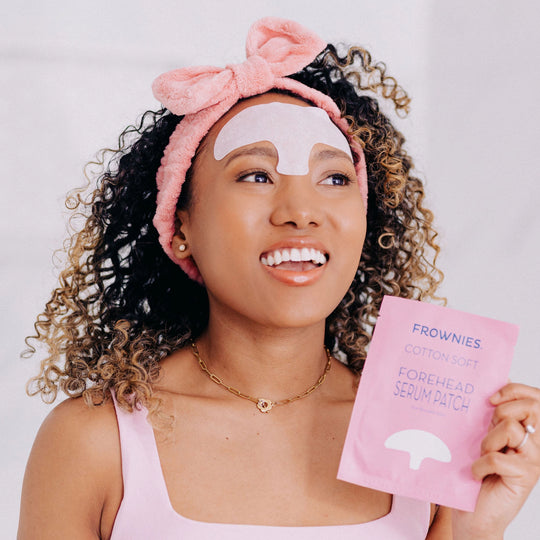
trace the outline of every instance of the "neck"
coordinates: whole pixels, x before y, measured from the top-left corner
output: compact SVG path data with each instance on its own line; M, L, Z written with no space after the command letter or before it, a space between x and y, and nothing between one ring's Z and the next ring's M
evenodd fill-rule
M282 400L303 392L319 379L328 361L324 347L324 321L304 328L264 328L252 323L237 320L233 317L210 317L207 330L197 341L200 354L210 371L222 379L224 383L256 398L264 397L274 400Z

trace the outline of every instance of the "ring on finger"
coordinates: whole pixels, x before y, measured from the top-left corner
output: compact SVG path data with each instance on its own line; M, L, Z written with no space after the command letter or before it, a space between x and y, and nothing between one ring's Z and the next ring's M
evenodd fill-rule
M522 448L526 443L530 435L531 434L535 433L536 429L531 424L527 424L525 427L525 434L522 440L519 444L515 449L516 451Z

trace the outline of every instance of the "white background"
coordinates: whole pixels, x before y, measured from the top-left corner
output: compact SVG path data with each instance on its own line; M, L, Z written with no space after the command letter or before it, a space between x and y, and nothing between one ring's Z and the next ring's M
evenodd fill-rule
M19 360L24 336L32 332L33 318L47 299L55 279L50 258L65 236L64 194L83 182L82 167L99 148L113 146L119 133L145 110L159 107L150 92L151 81L162 71L191 64L224 64L242 60L246 30L260 16L277 15L298 20L327 40L366 45L377 59L385 61L392 73L413 98L411 117L396 122L408 139L408 149L416 160L417 173L426 180L431 205L435 210L444 253L440 263L446 275L443 293L449 297L449 306L520 324L521 330L511 377L540 387L539 315L540 295L540 233L538 151L540 112L538 103L540 38L536 26L540 16L540 4L532 1L474 0L408 0L208 1L93 0L28 1L4 3L0 9L0 93L1 196L0 201L1 378L3 403L1 408L0 537L15 537L22 474L33 438L49 408L24 395L24 383L37 369L38 359ZM540 488L536 489L505 538L531 540L540 538Z

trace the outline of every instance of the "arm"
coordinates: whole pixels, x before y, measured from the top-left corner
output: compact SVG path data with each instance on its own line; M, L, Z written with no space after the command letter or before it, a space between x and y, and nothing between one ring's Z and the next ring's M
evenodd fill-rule
M476 478L483 481L475 511L471 513L452 510L452 523L455 537L465 540L501 540L508 525L517 514L540 477L540 389L521 384L509 383L490 399L495 408L489 433L482 442L481 457L473 463L472 472ZM530 434L522 448L516 449L525 438L525 428L528 424L536 428L535 434Z
M116 421L111 404L100 407L90 408L80 399L69 399L57 406L45 420L38 433L28 461L22 492L18 539L43 540L61 538L68 538L76 540L95 540L109 536L122 492L120 453Z
M435 516L427 536L427 540L501 540L508 525L517 514L540 477L540 389L520 384L507 384L491 400L495 408L489 433L482 442L481 457L473 463L472 472L476 478L483 481L475 511L471 513L441 507ZM529 436L525 444L520 449L515 450L524 439L526 424L535 427L537 431Z
M431 523L426 540L452 540L452 518L451 509L441 506L436 511Z

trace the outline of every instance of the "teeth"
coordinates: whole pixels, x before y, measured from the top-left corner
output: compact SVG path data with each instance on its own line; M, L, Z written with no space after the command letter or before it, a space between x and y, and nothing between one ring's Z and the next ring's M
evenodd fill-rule
M276 250L270 253L267 253L265 257L261 257L261 261L264 265L271 266L276 266L282 263L291 261L296 262L307 262L311 261L315 264L324 265L327 261L323 252L313 248L292 248L290 249Z
M293 248L290 253L291 257L291 261L296 262L300 262L301 260L301 253L299 249Z

